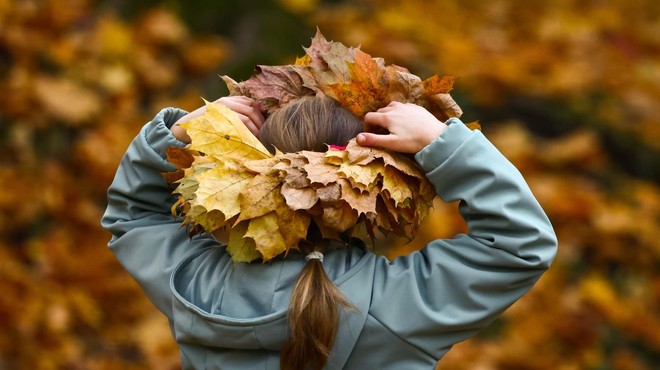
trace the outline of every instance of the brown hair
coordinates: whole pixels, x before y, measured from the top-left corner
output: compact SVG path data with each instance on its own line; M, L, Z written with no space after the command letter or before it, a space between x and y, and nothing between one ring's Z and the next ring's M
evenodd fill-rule
M290 335L281 352L280 359L280 367L284 370L312 369L319 370L325 366L330 355L338 328L341 306L351 308L353 307L329 278L323 268L322 259L309 259L303 268L294 288L289 306L288 317L290 328ZM327 145L345 145L352 138L362 131L362 122L348 111L340 107L336 101L325 96L310 96L301 98L281 108L269 116L260 131L259 138L270 151L276 148L284 152L294 152L302 150L325 151ZM327 245L322 239L317 226L312 222L305 242L301 243L298 247L306 255L314 251L324 253Z
M270 115L259 132L259 139L271 152L276 148L283 152L296 152L302 150L317 151L321 152L326 150L326 145L344 145L362 131L363 124L360 120L347 110L341 107L335 100L324 95L318 96L306 96L296 100L284 106Z

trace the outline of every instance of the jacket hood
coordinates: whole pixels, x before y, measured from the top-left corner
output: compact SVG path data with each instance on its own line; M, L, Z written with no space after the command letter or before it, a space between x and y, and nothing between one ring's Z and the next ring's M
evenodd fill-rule
M170 282L173 293L174 334L183 351L185 345L202 346L207 350L246 349L261 349L279 352L288 336L289 330L287 311L293 288L305 262L302 254L292 253L286 257L261 264L233 263L224 247L212 247L200 251L183 260L174 270ZM333 368L340 368L349 356L366 320L371 298L373 268L369 268L375 261L374 255L366 250L363 245L347 247L342 244L329 249L325 254L323 264L327 275L358 310L342 310L337 337L343 340L335 342L328 364Z

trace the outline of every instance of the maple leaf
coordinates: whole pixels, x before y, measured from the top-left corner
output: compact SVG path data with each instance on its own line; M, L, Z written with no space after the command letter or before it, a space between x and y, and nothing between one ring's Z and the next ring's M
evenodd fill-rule
M278 176L261 175L261 174L251 178L247 186L243 187L240 193L240 214L236 222L239 222L243 220L255 218L266 214L275 209L286 206L284 198L280 192L281 180Z
M335 182L330 183L326 186L318 188L316 190L319 200L325 204L330 204L334 203L340 199L341 199L341 190L339 184Z
M310 46L307 48L303 48L309 60L308 65L316 70L326 70L328 67L326 62L322 56L329 52L331 47L331 43L323 36L317 27L317 31L314 37L312 38Z
M319 197L316 190L310 187L296 188L286 183L280 189L281 194L284 198L287 206L293 210L307 210L313 207L319 199Z
M416 231L420 220L427 213L435 193L425 176L412 160L403 155L376 148L360 147L353 138L344 148L329 146L325 153L305 151L271 155L245 127L236 114L221 104L207 103L207 111L201 116L183 125L193 140L186 150L172 150L171 160L183 175L174 191L180 195L175 205L184 216L184 224L192 226L193 231L216 229L224 227L231 228L228 249L235 261L251 261L260 258L265 261L298 246L299 242L307 237L307 229L313 219L323 237L337 239L361 223L372 238L376 228L411 238ZM393 99L417 102L433 108L445 115L443 109L456 109L447 98L454 79L435 76L423 81L404 68L393 65L386 66L384 60L372 57L356 48L349 48L339 43L329 42L318 32L303 58L288 66L257 66L255 75L240 84L225 76L230 92L256 98L269 112L304 95L325 93L337 99L343 107L360 117L389 103Z
M320 225L333 231L339 232L343 232L355 226L358 220L358 212L354 209L353 209L349 203L343 200L339 200L332 206L324 207ZM323 229L321 229L321 230L323 234Z
M328 151L323 155L325 162L334 165L340 165L346 160L347 156L345 149L345 147L341 147L341 149L338 149L338 146L330 145Z
M299 242L307 237L307 233L311 220L311 216L303 212L299 212L287 207L280 207L275 210L277 217L277 223L287 251L291 249L297 249Z
M318 183L323 185L327 185L332 182L336 182L336 174L338 166L327 163L323 157L324 153L304 151L301 154L307 159L308 163L303 166L303 167L307 174L307 178L313 183Z
M166 181L171 184L181 179L184 175L184 169L191 167L194 158L190 151L184 148L174 147L170 147L165 150L167 160L175 166L177 170L170 172L166 172L162 174Z
M258 174L265 174L271 172L279 163L284 162L289 165L291 161L289 158L281 156L277 156L265 159L250 160L246 160L243 164L247 170L253 173Z
M226 76L222 77L227 85L231 95L243 95L257 99L269 114L275 110L291 101L306 95L324 94L337 100L341 106L360 118L368 112L377 110L393 101L412 102L428 108L437 118L443 121L450 117L460 117L462 111L449 94L455 79L449 76L442 77L435 75L423 81L405 68L395 65L386 65L382 58L374 58L357 48L347 47L340 43L328 41L318 29L309 47L303 48L306 54L302 57L297 58L294 64L277 66L257 66L254 75L247 80L239 83Z
M463 112L459 105L454 100L449 93L441 93L439 94L435 94L430 96L431 101L435 103L437 106L444 114L447 118L456 117L458 118L462 116ZM468 126L469 128L474 129L473 127Z
M195 176L199 184L195 194L195 202L210 211L217 210L221 212L225 219L230 219L241 212L239 195L243 189L250 181L255 176L247 171L238 170L233 166L219 165L212 169Z
M219 102L211 103L206 101L206 113L181 125L191 138L190 149L195 150L222 160L243 160L268 158L272 156L261 143L246 127L235 112Z
M388 95L388 85L386 82L385 68L381 68L377 62L369 55L359 50L355 50L352 54L353 62L346 62L347 68L348 78L342 75L337 83L329 82L324 79L325 84L321 84L321 88L325 93L339 101L345 109L349 110L356 116L360 118L364 116L367 112L374 111L389 104Z
M403 202L407 199L411 199L413 195L411 188L409 186L409 180L404 177L398 169L396 169L392 166L386 166L384 170L382 187L383 191L387 191L391 199L393 199L396 205L397 205Z
M256 250L260 253L264 262L269 260L278 255L286 251L286 245L284 239L281 234L277 219L278 218L276 212L272 212L250 220L245 236L247 238L254 240Z
M345 179L338 179L338 183L340 187L342 200L349 204L349 206L359 214L374 213L376 210L376 195L374 191L373 193L367 192L363 192L353 187L349 181Z
M369 190L376 186L376 181L379 175L383 174L383 161L374 161L361 165L355 165L347 162L342 163L338 171L339 173L344 175L349 180L353 186L362 190Z
M387 151L377 148L360 146L354 138L347 143L348 160L352 164L365 165L379 158L383 160L385 165L393 166L402 172L408 175L419 179L428 181L417 165L410 159L403 155Z
M245 236L248 229L249 221L244 221L233 226L230 230L227 248L228 253L230 253L234 262L251 262L257 259L261 258L261 254L257 251L254 239Z
M433 76L423 81L424 91L426 95L431 96L438 94L447 94L452 90L455 79L454 77L446 76L441 77L437 75L433 75Z
M400 70L394 66L389 66L385 69L387 85L387 101L414 102L418 100L424 94L424 90L421 78L407 71Z
M233 85L230 91L233 95L244 95L256 99L269 112L293 100L306 95L314 95L316 90L311 88L314 78L307 67L296 65L270 66L264 66L260 65L255 67L256 74L249 79L239 84L227 77L223 77L226 83Z

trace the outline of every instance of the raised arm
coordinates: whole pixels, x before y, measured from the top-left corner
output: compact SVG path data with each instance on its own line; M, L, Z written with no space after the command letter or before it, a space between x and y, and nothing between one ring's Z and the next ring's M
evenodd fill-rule
M449 119L449 124L440 135L417 153L416 158L441 198L448 202L459 201L459 211L468 224L469 233L447 240L434 240L422 250L389 262L383 258L379 260L375 278L371 314L390 330L435 358L440 358L456 343L469 337L488 325L521 296L529 290L551 263L556 253L557 242L551 224L517 169L478 131L471 131L457 119ZM415 122L401 117L390 115L379 119L387 123L390 137L394 127L401 132L421 132L416 126L439 124L429 119ZM389 142L380 135L375 135L375 142ZM396 138L390 138L391 142L396 143Z
M169 317L171 317L171 292L169 284L170 275L177 264L187 256L207 248L221 247L212 236L202 235L190 239L185 229L181 227L181 220L173 217L170 209L175 200L168 185L160 173L176 169L165 158L165 149L172 146L183 147L189 139L184 130L176 125L204 113L202 108L191 113L173 108L166 108L157 114L152 121L146 124L130 145L122 159L114 179L108 191L108 205L101 222L103 227L113 234L108 246L122 265L137 281L154 304ZM220 101L236 111L249 128L248 121L256 131L263 122L263 118L250 99L240 97L220 98Z

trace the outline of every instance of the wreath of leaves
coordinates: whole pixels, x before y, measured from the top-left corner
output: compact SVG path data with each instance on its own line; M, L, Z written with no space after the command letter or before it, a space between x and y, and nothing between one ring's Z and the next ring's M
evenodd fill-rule
M324 238L339 239L362 224L373 240L376 231L413 238L422 219L427 215L435 195L433 188L415 163L406 156L375 148L360 147L353 138L345 147L330 146L326 152L269 153L244 125L235 113L220 103L208 103L205 114L182 125L191 137L191 144L185 148L168 148L167 159L177 167L177 171L164 174L167 180L176 185L174 192L179 198L172 208L173 214L183 216L182 225L189 227L190 233L229 231L228 250L235 262L267 261L298 246L306 237L310 224L315 222ZM358 49L327 41L318 31L304 56L291 65L256 67L256 74L246 81L238 83L226 76L222 77L232 94L254 98L264 107L267 114L296 99L309 95L327 94L359 118L394 101L411 102L424 106L441 120L460 116L462 111L449 94L455 78L434 76L424 81L404 68L394 65L385 65L382 59L374 58Z

